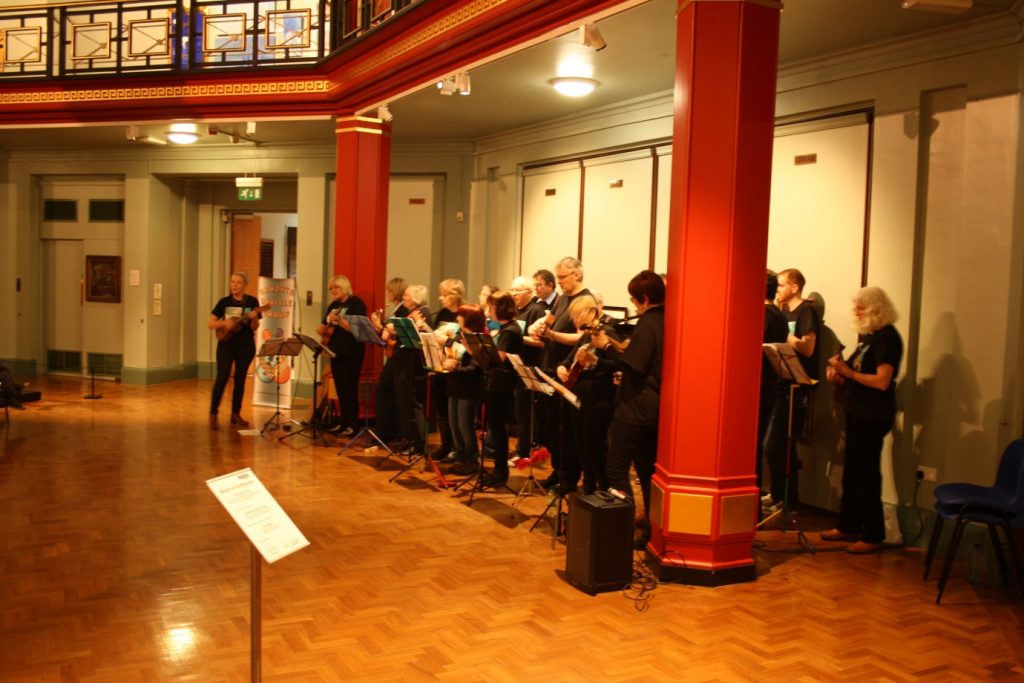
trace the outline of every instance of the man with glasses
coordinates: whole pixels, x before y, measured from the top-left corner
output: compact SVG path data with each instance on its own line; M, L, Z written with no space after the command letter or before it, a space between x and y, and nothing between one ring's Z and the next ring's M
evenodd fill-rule
M571 303L578 297L591 294L583 285L583 264L575 257L565 257L557 263L554 274L561 292L560 296L556 299L549 315L535 323L530 329L530 335L544 342L544 350L541 368L553 378L557 373L557 367L573 350L581 335L574 325L569 310ZM562 436L562 411L569 408L558 395L547 398L545 426L551 442L553 474L541 483L548 489L559 484L559 472L563 478L562 494L575 491L581 472L580 461L576 455L574 445Z

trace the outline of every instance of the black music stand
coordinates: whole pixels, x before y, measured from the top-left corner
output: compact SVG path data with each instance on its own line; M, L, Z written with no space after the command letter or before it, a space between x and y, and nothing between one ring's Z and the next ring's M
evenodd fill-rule
M268 340L261 346L258 356L263 357L279 356L290 357L298 356L303 347L302 341L295 336L285 340ZM281 362L279 358L274 367L275 397L275 414L265 422L260 431L261 435L269 429L273 431L281 427L283 423L280 407L280 372Z
M807 375L794 350L788 343L766 343L762 345L763 351L778 378L789 383L788 398L787 441L784 492L781 506L755 526L759 529L781 515L784 521L781 531L786 532L790 527L797 532L797 542L813 555L817 551L797 522L795 506L790 503L790 491L796 436L794 432L794 407L796 394L800 387L809 387L812 391L818 382Z
M302 344L313 352L313 365L314 371L312 416L309 423L301 429L279 438L279 443L295 436L301 435L314 441L319 440L325 447L327 443L323 434L326 430L318 415L317 402L318 389L320 382L320 375L318 363L320 355L325 352L331 359L336 355L329 349L314 338L297 333L294 338L298 339Z
M443 367L444 354L433 332L417 332L421 350L423 354L425 366L428 374L426 385L426 399L425 412L429 415L431 400L431 390L430 373L441 374L448 373ZM448 489L450 485L439 468L436 462L425 452L416 455L403 467L390 478L388 482L394 482L398 477L412 469L419 461L425 461L426 465L432 469L442 488Z
M554 548L556 538L562 536L565 532L563 526L566 514L563 508L565 504L566 488L563 466L565 461L560 459L558 469L558 482L553 496L541 514L534 522L529 531L533 531L541 521L547 519L548 511L555 507L555 517L552 523L552 548ZM562 384L545 373L540 369L536 367L535 372L544 382L550 386L553 392L558 394L576 409L580 409L580 402L577 396Z
M530 393L530 413L529 434L530 444L529 448L530 458L528 477L517 494L512 506L514 515L514 510L522 500L538 492L542 493L544 489L536 480L534 473L534 466L533 455L537 445L535 439L535 409L539 393L548 396L554 394L554 389L537 375L534 368L525 366L519 356L515 354L507 354L514 369L525 387Z
M500 366L502 361L494 342L494 338L488 333L477 333L463 332L462 336L465 346L478 365L486 371ZM487 436L489 432L486 426L488 421L486 401L485 397L484 408L484 435L479 451L479 466L477 472L457 485L456 490L469 481L474 481L467 504L471 506L475 499L476 494L484 490L483 479L486 474L485 464ZM516 493L506 484L501 485L511 493Z

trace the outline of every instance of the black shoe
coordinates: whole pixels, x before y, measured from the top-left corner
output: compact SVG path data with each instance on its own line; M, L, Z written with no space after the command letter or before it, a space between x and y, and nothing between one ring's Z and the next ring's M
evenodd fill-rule
M495 471L484 477L481 481L481 488L494 488L505 485L508 480L508 474Z
M470 475L474 474L478 471L479 467L478 463L474 461L468 462L461 462L451 468L450 472L459 475Z
M353 437L356 433L355 428L351 427L347 427L340 430L336 435L342 438Z
M417 455L421 453L423 449L420 447L413 445L407 446L398 451L399 455L411 457Z
M14 399L9 399L7 403L8 406L16 410L22 411L26 410L25 406L19 401Z
M543 480L539 482L542 487L546 489L551 489L558 485L559 479L558 472L553 473Z
M461 462L460 458L456 452L452 451L439 461L442 465L443 464L449 465L454 464Z

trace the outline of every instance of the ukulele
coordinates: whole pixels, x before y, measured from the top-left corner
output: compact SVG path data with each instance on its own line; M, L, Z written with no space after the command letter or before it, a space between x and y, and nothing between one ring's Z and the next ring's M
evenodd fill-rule
M271 304L266 304L258 307L239 317L235 317L228 319L232 323L226 326L215 328L215 335L218 342L226 342L241 329L243 325L256 318L259 314L268 310L271 308Z

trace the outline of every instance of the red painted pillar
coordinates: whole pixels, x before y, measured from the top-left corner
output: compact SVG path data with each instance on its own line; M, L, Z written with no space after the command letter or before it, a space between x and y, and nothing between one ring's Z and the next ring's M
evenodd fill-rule
M666 322L658 463L652 489L652 541L647 548L661 578L713 585L755 579L752 548L759 494L755 480L755 450L776 75L781 2L774 0L680 0L677 15L677 56L674 113L672 199L669 236Z
M382 306L386 279L388 200L391 143L390 124L374 118L348 116L337 118L336 126L337 144L335 202L335 239L333 259L334 273L345 274L352 282L354 293L364 300L371 310Z
M371 311L383 306L386 273L391 136L390 124L375 118L352 116L339 116L336 120L335 236L332 274L345 274L352 283L354 293L362 299ZM370 350L364 360L362 377L369 379L376 376L382 365L382 354Z

